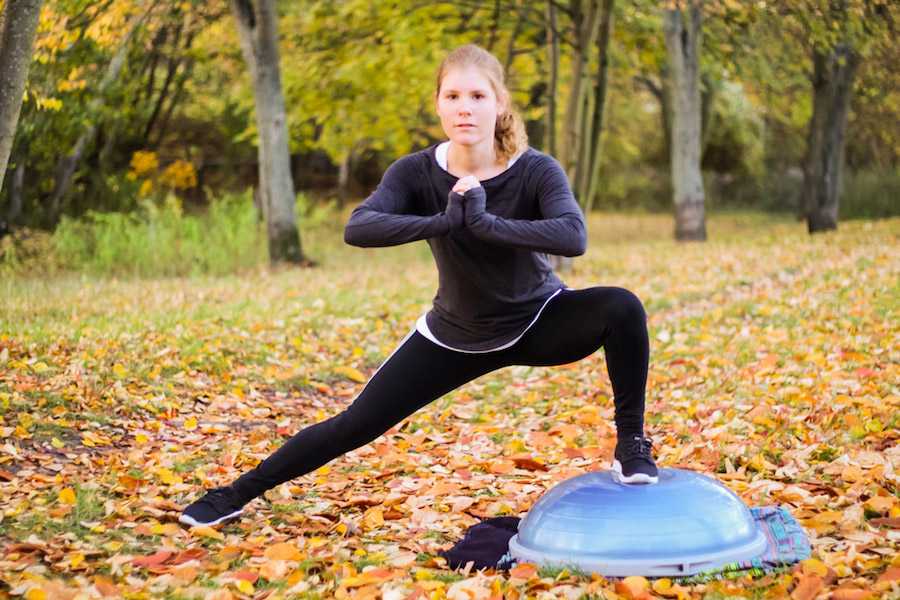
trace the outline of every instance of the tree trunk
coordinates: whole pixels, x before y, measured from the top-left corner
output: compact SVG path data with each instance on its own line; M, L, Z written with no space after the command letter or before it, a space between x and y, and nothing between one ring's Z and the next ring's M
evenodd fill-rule
M814 51L813 95L813 114L810 121L801 200L801 205L805 208L809 233L837 229L840 190L844 156L846 125L855 74L860 62L860 55L852 48L842 43L829 52Z
M500 19L501 11L500 0L495 0L494 4L488 41L487 40L486 50L493 53L493 49L498 38L498 34L500 27Z
M614 0L604 0L603 4L599 36L597 40L597 45L599 58L597 75L594 88L594 104L592 122L590 128L590 140L587 146L589 150L586 157L586 167L583 179L579 184L582 190L582 204L585 214L589 214L593 207L599 175L599 169L601 154L601 136L603 127L605 102L607 89L609 48L609 42L611 35Z
M0 190L2 190L4 177L12 147L22 102L24 88L31 60L32 48L41 7L42 0L6 0L0 11Z
M9 194L9 203L7 207L5 221L11 228L19 222L22 214L24 190L24 181L26 169L24 160L26 153L22 152L18 157L10 185Z
M277 15L274 0L231 0L231 5L237 22L243 54L252 75L256 109L256 119L259 136L259 177L260 197L266 208L269 255L271 264L283 262L306 265L312 264L304 256L294 213L295 199L289 152L285 104L281 86L277 28Z
M584 109L585 79L585 68L589 60L590 52L595 43L599 21L599 0L589 0L587 14L581 13L581 0L572 0L572 11L576 27L576 39L572 60L571 88L566 111L562 145L560 149L560 162L572 181L576 181L574 171L582 150L582 138Z
M95 118L104 101L103 96L106 90L118 77L124 64L129 43L143 20L152 11L152 5L147 11L134 17L122 42L110 62L97 90L97 95L90 101L88 112L90 123L77 139L71 151L59 160L55 170L54 187L48 202L48 215L51 222L56 223L62 207L62 200L66 195L71 185L72 180L86 148L93 140L97 130L97 126Z
M511 67L516 55L515 45L522 31L526 18L526 8L524 4L517 7L517 19L513 30L510 36L507 47L506 56L504 64L504 72L506 76L508 87L512 82L512 76Z
M675 236L677 240L706 240L704 205L704 191L700 165L701 131L701 103L699 69L699 52L701 45L701 19L700 0L687 0L684 12L679 8L665 10L665 34L671 77L673 115L670 153L676 225Z
M660 79L658 84L648 76L640 75L635 77L635 80L646 87L654 96L659 101L661 125L664 136L663 143L663 155L669 157L671 153L671 87L667 80L667 68L663 66L660 72Z
M349 185L352 162L352 150L347 150L340 161L338 179L338 209L342 210L345 205L349 195Z
M546 152L555 157L557 152L556 139L557 105L556 101L558 89L558 77L560 58L559 39L557 33L557 25L555 0L547 0L547 44L549 68L549 78L547 94Z

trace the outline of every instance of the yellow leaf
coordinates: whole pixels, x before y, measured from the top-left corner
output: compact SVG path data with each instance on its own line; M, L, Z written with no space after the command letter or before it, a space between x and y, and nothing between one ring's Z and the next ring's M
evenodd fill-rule
M358 370L352 367L346 366L339 366L334 369L335 373L343 375L349 379L361 383L366 383L366 377Z
M47 364L41 361L32 365L32 369L34 372L40 374L50 369Z
M168 469L164 468L160 468L158 471L158 476L160 481L168 485L173 485L180 484L183 482L181 477L177 475Z
M59 492L59 501L65 504L74 505L76 502L76 495L73 489L68 486Z
M72 555L69 560L69 564L71 569L77 569L80 564L84 562L85 556L79 552Z
M192 431L196 429L198 425L196 418L192 416L186 419L183 426L185 430Z
M828 576L828 568L825 564L818 560L813 558L809 558L801 561L802 569L805 574L810 575L816 575L822 577Z
M654 592L661 594L667 592L671 589L672 585L671 580L667 578L663 578L653 581L652 588Z
M203 525L191 527L190 532L195 535L202 537L210 538L220 540L224 540L224 535L218 531L209 526Z
M56 448L59 449L64 447L65 443L60 440L56 437L51 438L51 445Z
M139 433L135 435L135 441L138 445L142 445L148 443L149 439L146 435L142 433Z
M25 600L46 600L47 596L45 592L41 589L37 588L31 588L25 595Z
M363 521L364 525L367 529L373 529L384 525L383 511L377 507L373 507L365 512Z
M886 496L874 496L865 502L865 506L874 512L883 513L889 511L894 505L895 501L892 497Z
M235 582L235 587L241 592L245 594L254 594L254 588L253 584L246 580L242 579Z
M123 365L117 362L112 368L114 375L118 378L124 378L127 372Z

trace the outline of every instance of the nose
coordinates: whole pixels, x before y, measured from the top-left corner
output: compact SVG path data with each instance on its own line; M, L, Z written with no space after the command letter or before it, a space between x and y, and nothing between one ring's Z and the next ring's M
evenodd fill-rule
M459 104L458 109L459 114L463 115L463 114L467 115L471 114L472 110L471 107L470 100L466 99L462 99Z

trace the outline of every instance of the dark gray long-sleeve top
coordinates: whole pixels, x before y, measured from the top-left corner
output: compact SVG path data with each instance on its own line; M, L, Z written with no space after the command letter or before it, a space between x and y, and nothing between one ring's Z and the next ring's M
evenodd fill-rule
M437 164L434 145L402 157L389 166L376 190L354 209L344 231L345 243L362 247L384 247L426 239L438 267L439 285L430 311L425 315L428 329L444 345L465 351L484 351L496 348L516 339L532 322L546 300L565 285L551 269L546 254L578 256L586 250L586 229L583 214L572 193L565 173L555 158L529 147L508 169L465 193L466 209L482 201L486 210L478 215L467 214L464 227L454 228L445 212L452 188L458 179Z

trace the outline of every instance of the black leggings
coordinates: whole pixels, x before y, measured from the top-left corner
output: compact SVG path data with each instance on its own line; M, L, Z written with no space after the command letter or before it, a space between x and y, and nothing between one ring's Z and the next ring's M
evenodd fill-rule
M551 366L576 362L603 347L614 395L615 421L618 437L642 434L646 382L648 370L649 346L645 311L639 299L631 292L622 288L598 286L579 290L564 289L548 303L538 319L516 343L506 349L482 353L464 353L439 346L415 330L411 331L373 375L350 406L339 414L301 430L257 466L239 477L232 485L243 502L247 502L273 487L314 470L349 451L373 441L405 418L447 393L489 372L512 365Z

